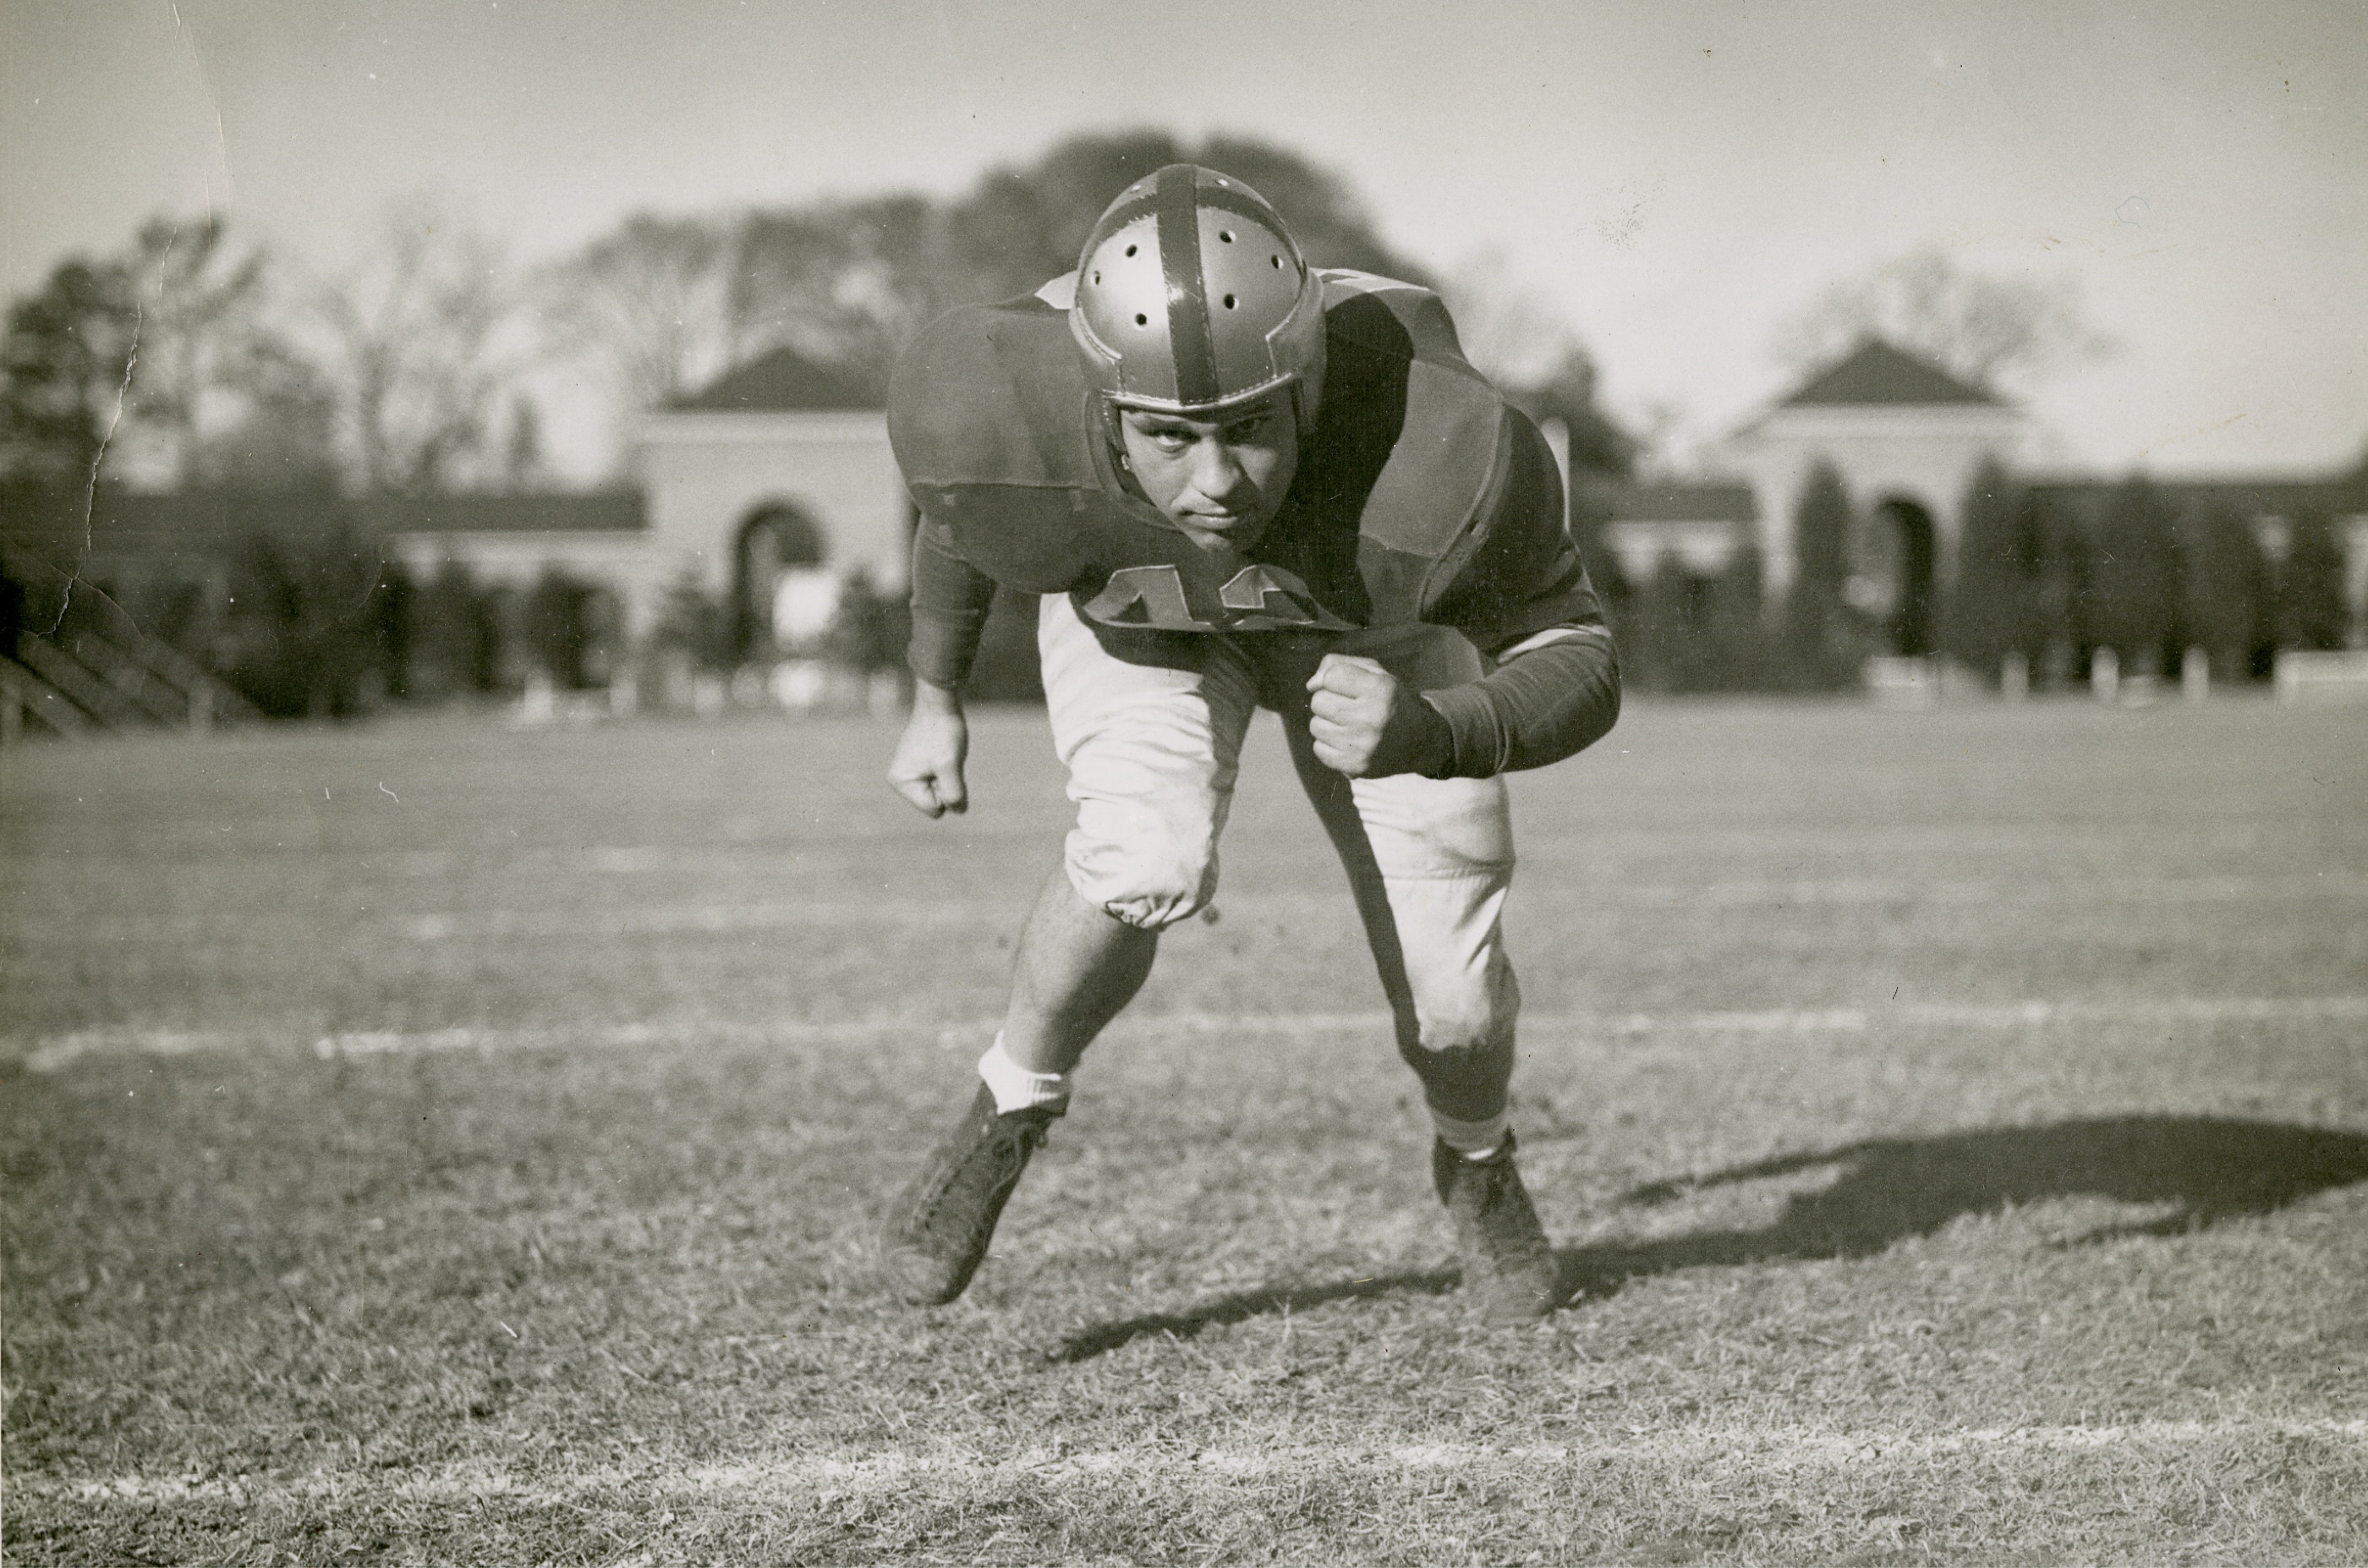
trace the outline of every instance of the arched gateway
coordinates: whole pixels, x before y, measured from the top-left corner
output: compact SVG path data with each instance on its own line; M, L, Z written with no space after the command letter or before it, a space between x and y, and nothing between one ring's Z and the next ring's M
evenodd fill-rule
M1853 556L1852 583L1861 608L1885 638L1890 654L1920 657L1938 653L1939 555L1940 533L1932 512L1916 499L1894 494L1878 501L1861 518Z
M791 504L775 502L758 507L740 524L733 554L732 631L737 657L763 662L800 637L812 615L804 600L815 598L828 584L825 534L804 512Z
M781 349L740 366L708 387L648 416L643 427L639 463L648 499L650 554L658 585L680 581L685 573L726 604L736 653L760 664L777 653L784 617L799 625L806 602L823 595L817 574L862 574L877 591L901 592L909 562L908 502L890 449L881 392L865 380Z
M1612 499L1605 537L1624 570L1676 551L1694 572L1716 574L1748 540L1759 548L1764 600L1771 614L1782 604L1798 568L1793 528L1804 488L1818 464L1831 466L1852 504L1850 596L1897 654L1926 657L1938 650L1940 605L1953 559L1962 500L1986 460L2014 467L2034 446L2034 430L2023 410L1910 354L1872 336L1819 369L1706 454L1715 478L1641 484Z

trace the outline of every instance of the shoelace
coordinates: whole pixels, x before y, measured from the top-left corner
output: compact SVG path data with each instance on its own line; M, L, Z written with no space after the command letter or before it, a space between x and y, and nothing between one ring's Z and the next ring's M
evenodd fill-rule
M996 1165L987 1185L989 1190L1017 1177L1031 1150L1042 1142L1042 1129L1025 1123L1007 1127L999 1119L988 1134L986 1153ZM971 1159L954 1165L931 1194L921 1216L924 1227L932 1225L948 1199L973 1165Z

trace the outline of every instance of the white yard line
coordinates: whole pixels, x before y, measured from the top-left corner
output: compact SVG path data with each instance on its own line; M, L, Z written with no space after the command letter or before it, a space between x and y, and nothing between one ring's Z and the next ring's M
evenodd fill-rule
M33 1039L17 1045L26 1070L49 1074L87 1056L151 1056L305 1049L324 1059L410 1052L548 1049L624 1049L682 1046L820 1044L910 1035L933 1036L952 1046L971 1045L993 1033L992 1019L927 1022L901 1018L867 1018L819 1023L741 1024L697 1020L570 1028L484 1028L348 1031L307 1038L274 1031L98 1028ZM1918 1003L1863 1007L1606 1015L1525 1014L1521 1026L1530 1036L1634 1037L1670 1034L1813 1035L1867 1033L1890 1027L2013 1031L2065 1025L2126 1023L2368 1023L2368 995L2257 998L2196 997L2145 1001L2030 1001L1987 1004ZM1215 1033L1296 1038L1361 1032L1388 1032L1388 1014L1371 1012L1247 1016L1188 1012L1128 1017L1112 1026L1111 1037L1156 1040Z
M790 1022L758 1025L711 1021L630 1024L578 1028L501 1028L460 1027L439 1029L346 1031L315 1037L268 1031L94 1028L37 1040L23 1053L24 1067L34 1073L54 1072L87 1056L170 1056L225 1052L277 1052L306 1049L322 1059L412 1052L550 1049L621 1049L704 1045L829 1043L901 1034L939 1032L945 1027L896 1019L848 1020L826 1025Z
M1996 1004L1921 1003L1855 1008L1710 1012L1658 1016L1640 1014L1570 1022L1582 1031L1591 1027L1615 1033L1645 1033L1665 1030L1758 1033L1863 1032L1884 1024L2011 1029L2068 1024L2119 1022L2271 1022L2368 1020L2368 995L2294 998L2168 998L2160 1000L2059 1002L2037 1000ZM1560 1021L1540 1017L1523 1020L1531 1029Z
M1612 907L1663 909L1736 909L1880 905L1981 905L2060 902L2200 904L2307 899L2357 900L2368 896L2368 876L2340 871L2289 875L2091 879L2076 882L1921 881L1882 878L1630 886L1604 891L1595 901ZM889 926L973 928L1008 918L1006 906L997 901L829 901L813 899L749 903L666 904L592 911L491 910L402 917L397 927L415 941L487 937L578 937L734 932L817 926L836 930ZM1221 902L1240 917L1346 906L1339 893L1325 892L1239 892Z
M1741 881L1703 884L1626 884L1588 891L1589 908L1694 911L1821 907L2050 905L2072 901L2089 904L2203 905L2274 901L2355 903L2368 897L2368 873L2327 870L2287 874L2093 878L2073 881L1912 880L1881 877ZM652 903L584 909L495 908L385 913L375 921L405 940L427 944L480 939L573 939L639 936L710 935L818 928L830 931L1004 927L1019 916L1007 897L886 897L868 900L810 898L747 902ZM192 908L169 915L140 910L82 914L28 928L28 939L71 949L97 943L176 943L207 938L217 932L212 910ZM1348 906L1342 892L1236 892L1221 900L1224 911L1241 919L1341 918ZM618 849L588 851L592 869L611 873L656 870L668 852ZM1525 888L1516 897L1552 906L1554 895Z
M643 1498L816 1493L838 1495L891 1489L931 1477L973 1482L1023 1477L1049 1484L1113 1476L1173 1480L1193 1474L1244 1478L1342 1471L1432 1472L1468 1470L1549 1470L1615 1460L1747 1467L1761 1471L1926 1461L1958 1455L2057 1454L2120 1450L2175 1453L2208 1445L2302 1439L2368 1445L2368 1420L2321 1420L2242 1422L2160 1421L2117 1426L1991 1428L1921 1435L1757 1429L1685 1428L1661 1433L1635 1431L1593 1442L1498 1448L1470 1444L1292 1446L1259 1450L1031 1450L1004 1459L888 1451L856 1459L791 1458L665 1471L598 1469L553 1480L519 1480L482 1463L400 1476L327 1471L290 1478L200 1480L139 1475L85 1479L12 1476L13 1487L32 1496L79 1501L281 1503L368 1499L429 1501L508 1497L529 1503L560 1501L615 1490Z
M2078 902L2202 904L2267 899L2357 899L2368 895L2368 875L2340 869L2284 874L2167 876L2100 876L2083 880L1929 880L1883 877L1740 881L1703 884L1634 884L1605 890L1601 901L1615 905L1694 909L1890 904L1991 905Z

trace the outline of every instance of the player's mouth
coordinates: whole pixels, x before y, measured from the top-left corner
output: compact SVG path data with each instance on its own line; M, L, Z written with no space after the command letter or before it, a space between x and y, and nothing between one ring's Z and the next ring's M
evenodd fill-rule
M1204 547L1220 546L1229 549L1247 549L1262 530L1263 520L1257 513L1186 511L1177 514L1176 523L1187 535Z
M1263 504L1263 497L1251 496L1239 506L1204 501L1198 505L1187 505L1179 510L1196 522L1207 527L1224 528L1253 525L1270 515L1271 508Z

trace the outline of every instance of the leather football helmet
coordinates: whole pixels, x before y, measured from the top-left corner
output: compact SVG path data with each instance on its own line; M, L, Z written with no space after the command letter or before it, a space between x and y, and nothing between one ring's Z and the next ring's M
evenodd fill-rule
M1197 165L1178 163L1133 183L1119 195L1095 224L1083 246L1068 322L1110 421L1118 408L1140 408L1201 418L1215 417L1288 388L1303 430L1314 422L1326 352L1322 286L1271 205L1241 181Z

